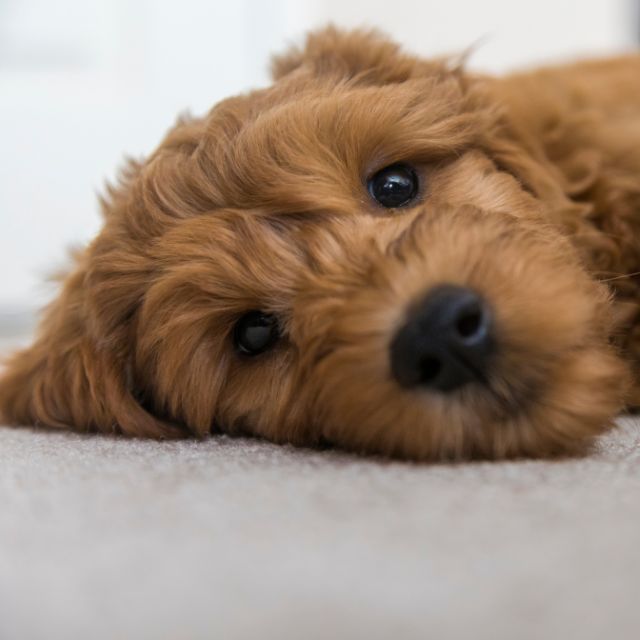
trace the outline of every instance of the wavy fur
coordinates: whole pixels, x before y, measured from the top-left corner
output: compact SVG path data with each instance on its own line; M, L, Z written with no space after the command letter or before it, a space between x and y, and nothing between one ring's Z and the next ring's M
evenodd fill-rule
M158 438L209 434L212 430L260 435L274 441L308 445L329 442L348 449L418 459L557 455L581 452L625 405L638 403L640 227L640 56L598 61L497 78L475 76L446 60L418 60L376 33L329 28L309 35L305 46L274 59L272 87L223 101L204 117L181 119L151 156L141 163L131 162L103 200L104 224L98 236L78 257L57 298L45 312L34 344L11 357L0 381L0 410L3 421ZM489 301L495 313L500 352L488 387L468 387L448 396L400 389L389 376L388 345L414 299L443 282L473 287ZM414 206L395 213L379 209L365 191L366 176L398 160L415 165L424 185ZM285 334L275 350L251 361L237 357L230 338L236 319L252 308L277 314Z

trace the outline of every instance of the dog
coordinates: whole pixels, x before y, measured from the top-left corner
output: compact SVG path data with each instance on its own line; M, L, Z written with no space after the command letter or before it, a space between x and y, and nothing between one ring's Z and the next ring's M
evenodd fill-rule
M458 60L417 58L376 32L327 28L309 34L304 45L273 59L273 85L222 101L202 118L182 117L146 161L131 161L101 201L105 221L99 235L76 257L55 301L45 310L34 344L8 358L0 383L0 414L3 422L158 438L207 435L216 431L302 446L332 446L355 452L419 460L495 459L583 454L622 409L637 406L640 346L640 55L577 63L496 78L468 72Z

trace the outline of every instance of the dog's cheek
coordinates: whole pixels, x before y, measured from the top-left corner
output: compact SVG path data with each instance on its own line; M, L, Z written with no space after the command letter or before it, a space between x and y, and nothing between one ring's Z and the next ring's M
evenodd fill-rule
M216 426L223 432L237 435L248 434L260 436L276 442L302 444L311 444L312 437L307 433L309 419L299 391L300 384L295 355L289 347L280 347L272 353L250 359L239 357L235 354L230 354L230 361L224 386L220 391L216 409Z
M522 455L536 456L551 455L568 455L581 453L590 446L596 436L612 427L614 416L623 409L631 379L629 367L609 348L605 346L590 348L573 353L556 370L539 402L533 404L528 412L522 415L521 422L514 431L519 437L519 441L513 443L512 449Z

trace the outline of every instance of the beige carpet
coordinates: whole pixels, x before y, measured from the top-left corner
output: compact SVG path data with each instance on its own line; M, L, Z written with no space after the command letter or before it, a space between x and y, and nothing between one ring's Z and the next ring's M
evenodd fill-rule
M59 639L314 639L318 638L407 639L635 639L640 637L640 423L628 420L603 440L590 458L569 461L421 466L357 458L337 453L294 450L255 441L214 438L204 442L157 443L0 428L0 639Z

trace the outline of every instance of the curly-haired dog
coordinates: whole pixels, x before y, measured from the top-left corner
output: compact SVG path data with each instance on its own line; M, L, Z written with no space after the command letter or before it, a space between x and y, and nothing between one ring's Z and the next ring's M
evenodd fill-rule
M326 29L309 36L305 47L275 59L273 86L221 102L205 118L181 119L147 161L131 163L104 201L104 227L65 278L61 293L46 312L34 344L11 358L0 384L0 408L4 421L155 437L222 432L255 434L277 442L304 445L329 443L353 450L421 459L555 455L579 452L636 398L640 327L640 56L551 68L500 79L471 75L449 61L416 59L377 34Z

